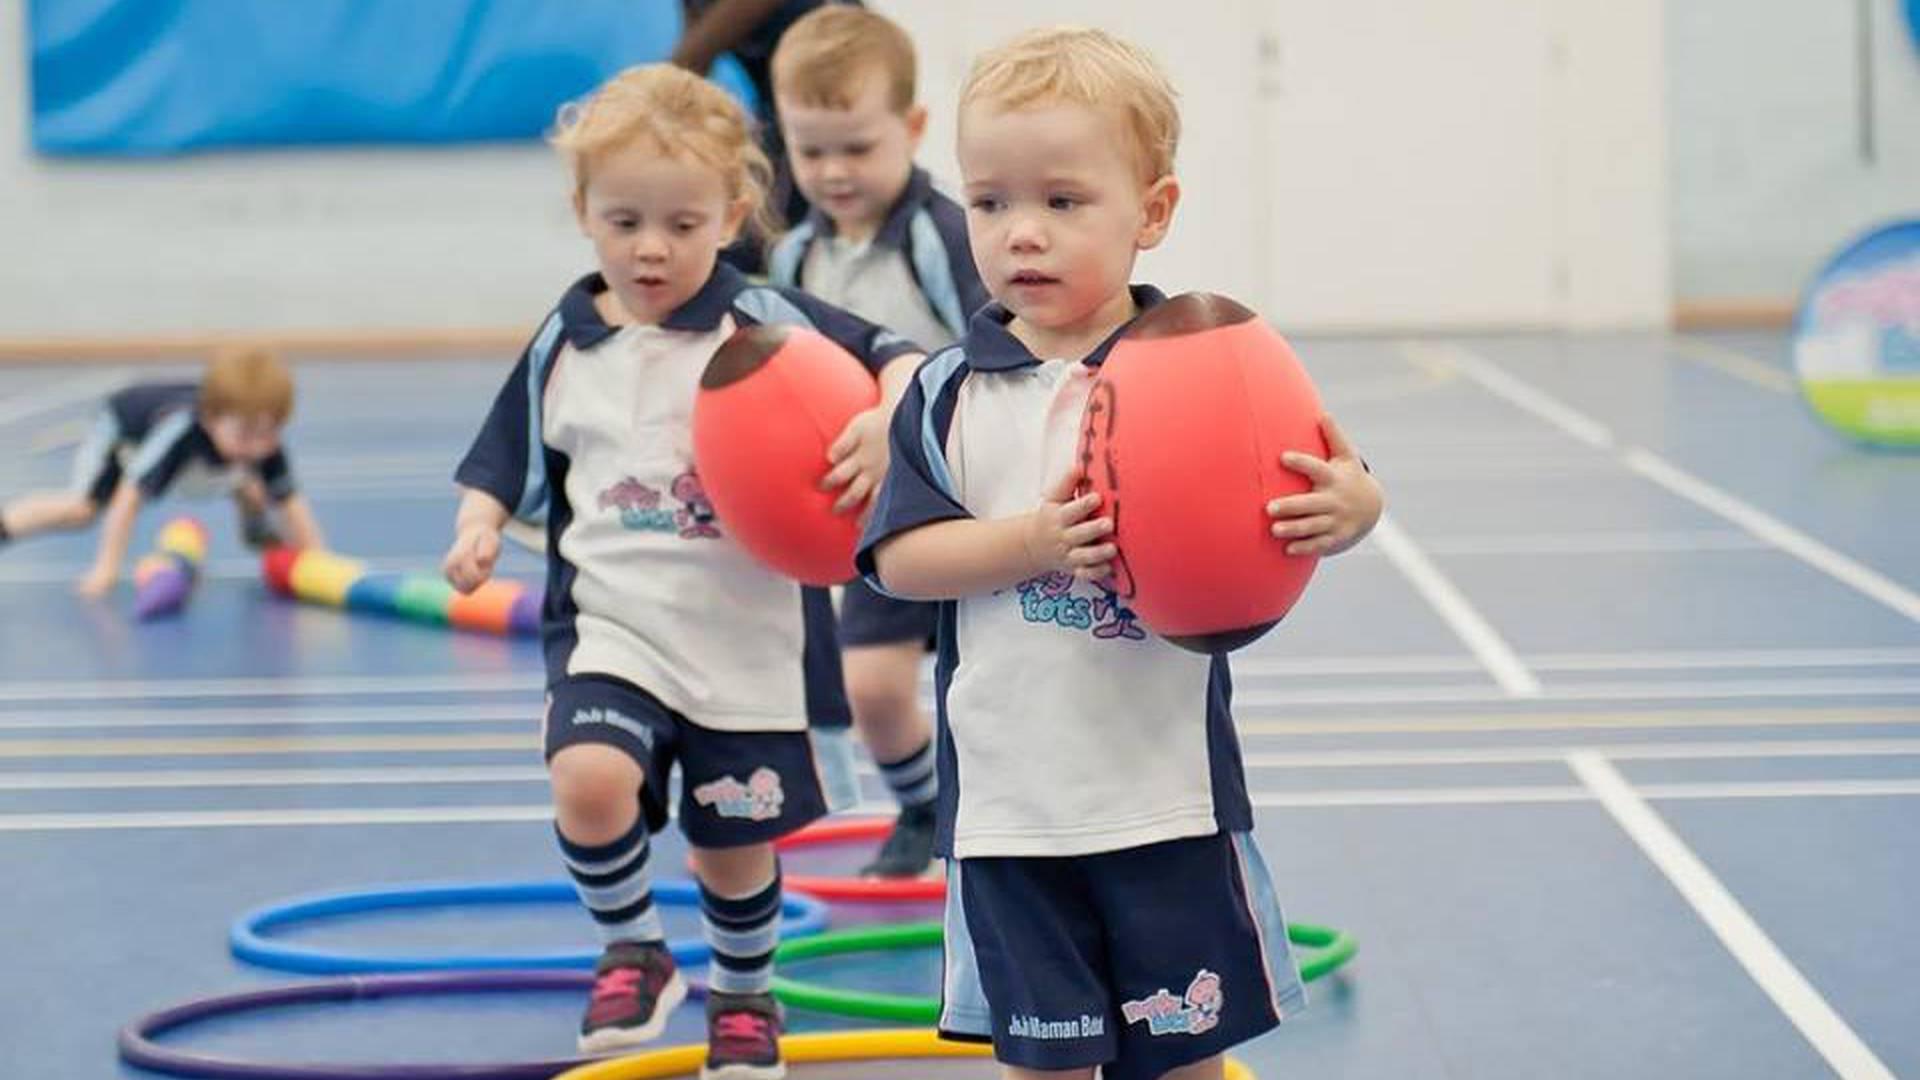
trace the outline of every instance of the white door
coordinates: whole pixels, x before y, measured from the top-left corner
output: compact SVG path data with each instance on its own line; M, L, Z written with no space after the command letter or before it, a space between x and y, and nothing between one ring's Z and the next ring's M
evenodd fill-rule
M1267 205L1267 315L1282 329L1550 325L1561 319L1557 161L1562 158L1553 122L1557 82L1551 4L1528 0L1276 0L1266 5L1260 119L1272 196Z

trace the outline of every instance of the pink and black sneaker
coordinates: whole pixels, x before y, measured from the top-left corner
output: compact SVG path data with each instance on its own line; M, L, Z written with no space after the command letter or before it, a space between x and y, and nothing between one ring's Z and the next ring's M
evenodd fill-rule
M583 1054L601 1054L630 1049L660 1037L673 1010L685 1000L688 988L664 942L619 942L608 947L596 966L596 978L577 1042Z
M782 1027L780 1006L770 994L740 994L710 993L707 1001L708 1037L708 1055L700 1074L700 1080L783 1080L787 1074L779 1044Z

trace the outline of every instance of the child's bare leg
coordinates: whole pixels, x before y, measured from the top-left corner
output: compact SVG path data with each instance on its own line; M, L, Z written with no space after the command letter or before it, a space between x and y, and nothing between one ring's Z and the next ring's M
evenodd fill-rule
M652 897L651 848L639 796L645 778L640 764L620 748L596 743L576 743L556 751L549 763L560 848L564 862L606 948L596 967L595 987L580 1028L579 1046L584 1053L597 1054L635 1047L659 1037L670 1013L686 996L686 986L668 952L662 920Z
M23 496L0 509L0 525L8 536L19 538L54 529L76 529L91 524L98 512L98 506L86 497L63 492L41 492Z
M595 846L611 843L632 829L640 814L639 793L645 777L639 764L624 752L603 744L583 743L565 747L552 757L549 766L557 825L562 836L578 845Z
M918 641L879 645L848 646L842 651L848 693L856 727L864 744L878 762L900 761L920 750L931 737L931 723L919 703L919 678L924 649Z
M770 842L730 848L692 848L695 867L703 886L722 897L732 898L751 894L765 888L773 880L775 867L774 847Z
M872 645L848 646L843 652L843 668L855 726L902 811L877 856L859 871L864 877L909 878L924 875L932 861L935 824L936 770L932 745L932 723L919 702L919 680L924 651L924 643L919 640Z

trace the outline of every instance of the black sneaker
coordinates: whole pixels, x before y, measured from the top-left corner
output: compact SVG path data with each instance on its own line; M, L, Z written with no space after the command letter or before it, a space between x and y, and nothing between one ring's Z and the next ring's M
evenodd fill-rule
M918 878L926 874L933 861L936 821L934 805L929 803L921 806L903 808L876 858L859 871L862 877L898 879Z
M744 994L710 993L706 1005L708 1025L708 1054L700 1073L700 1080L783 1080L787 1074L779 1043L782 1027L780 1006L770 994Z
M591 998L581 1024L578 1046L584 1054L602 1054L636 1047L660 1037L674 1008L684 1001L688 988L664 942L620 942L608 947L598 963Z

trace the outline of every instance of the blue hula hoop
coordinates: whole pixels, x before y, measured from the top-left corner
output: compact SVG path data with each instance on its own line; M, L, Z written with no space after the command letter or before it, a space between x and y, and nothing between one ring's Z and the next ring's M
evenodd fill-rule
M409 908L579 902L573 884L564 880L402 886L345 891L284 901L254 909L236 918L228 937L233 957L263 968L301 974L349 974L481 970L592 969L600 950L462 955L388 954L301 945L273 939L268 932L286 926L341 916ZM781 936L787 940L809 936L825 930L829 910L824 902L791 890L783 892ZM699 887L689 880L670 880L655 884L655 903L678 907L698 907ZM711 949L702 939L669 942L675 961L683 967L705 963L711 956Z

